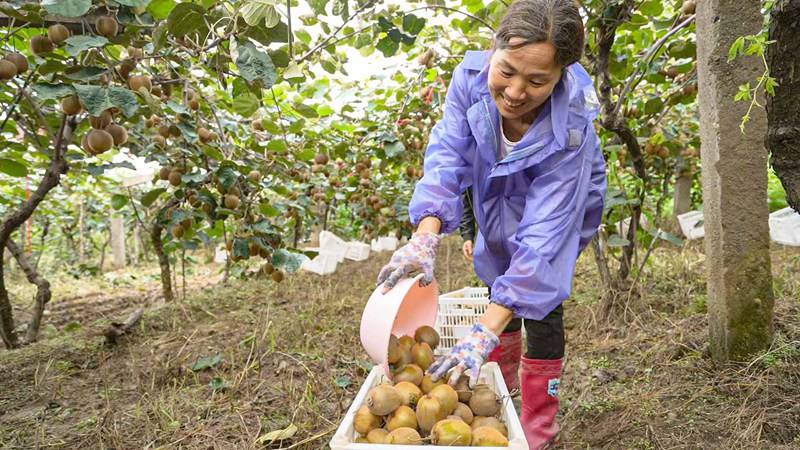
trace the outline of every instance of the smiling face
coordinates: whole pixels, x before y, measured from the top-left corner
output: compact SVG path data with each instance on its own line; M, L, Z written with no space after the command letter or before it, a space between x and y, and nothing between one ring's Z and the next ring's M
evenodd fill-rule
M503 118L510 120L521 119L528 123L532 122L539 108L548 99L561 76L562 69L555 61L556 48L550 42L541 42L522 46L518 48L510 48L503 50L495 50L491 58L488 79L489 90ZM508 42L512 46L521 42L521 38L513 38Z

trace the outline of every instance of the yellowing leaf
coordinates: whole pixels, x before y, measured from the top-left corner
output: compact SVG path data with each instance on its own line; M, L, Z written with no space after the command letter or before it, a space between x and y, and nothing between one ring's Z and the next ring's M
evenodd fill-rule
M278 430L267 433L259 438L258 439L258 443L263 444L270 444L276 441L288 439L294 436L298 429L293 423L290 426L282 430Z
M304 77L299 65L293 61L288 64L282 75L285 79L298 78Z
M250 0L243 5L241 9L241 14L247 24L251 26L257 25L271 14L274 13L276 0Z

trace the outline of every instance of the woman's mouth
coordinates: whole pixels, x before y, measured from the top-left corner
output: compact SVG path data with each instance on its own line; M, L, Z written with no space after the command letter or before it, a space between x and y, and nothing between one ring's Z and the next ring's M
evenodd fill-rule
M524 101L520 102L516 102L510 101L507 97L503 96L503 101L505 106L511 109L515 109L520 107L526 103Z

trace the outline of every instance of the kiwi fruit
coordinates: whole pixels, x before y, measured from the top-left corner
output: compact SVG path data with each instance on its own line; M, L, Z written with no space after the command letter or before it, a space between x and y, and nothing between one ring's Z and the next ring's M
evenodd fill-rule
M498 447L508 447L508 439L495 429L490 427L479 427L472 430L472 437L471 446Z
M61 43L67 39L71 36L71 32L68 28L61 24L55 24L48 27L48 38L53 44L57 45Z
M490 389L478 389L473 391L473 393L469 401L469 405L475 415L480 416L494 416L500 411L500 402L494 392Z
M100 116L91 116L90 114L89 120L91 127L95 129L101 130L111 123L112 116L109 110L104 110Z
M272 280L276 283L280 283L284 280L285 276L283 271L281 270L275 270L271 275Z
M160 147L164 147L166 144L166 140L163 136L159 135L156 135L151 138L151 140L156 146Z
M458 396L455 390L450 386L446 384L435 387L429 394L439 399L442 404L447 415L453 414L458 404Z
M107 132L103 130L95 129L88 133L87 141L90 147L97 153L102 153L107 151L111 149L114 143L113 137Z
M403 347L410 353L412 349L415 342L413 338L411 336L405 335L399 338L399 342L401 345Z
M435 388L441 385L446 384L446 378L442 377L436 381L432 381L432 376L429 374L425 374L420 384L420 388L424 394L428 394Z
M472 389L469 388L469 377L463 376L459 378L454 387L458 395L459 402L463 403L468 404L470 399L472 395Z
M264 272L269 275L271 275L274 271L275 273L275 267L270 263L268 263L263 266L263 268Z
M224 204L225 208L230 209L237 209L240 204L240 199L238 196L231 194L227 194L224 199Z
M452 414L462 419L465 423L469 424L473 423L474 415L472 411L467 404L459 402L456 407Z
M407 381L400 381L395 384L395 388L400 392L402 405L411 407L415 407L418 400L423 394L419 387L415 384L411 382Z
M98 34L103 36L109 38L116 36L118 32L119 27L117 22L115 18L110 16L102 16L97 19L95 24Z
M507 437L508 435L508 430L505 424L495 417L475 416L471 424L470 424L473 430L480 427L487 427L494 428L504 436Z
M188 107L193 110L198 110L199 108L199 104L198 100L193 98L188 101L187 104Z
M174 186L178 186L181 184L182 180L182 175L183 175L182 171L181 171L177 169L173 169L170 173L168 177L168 180L170 184Z
M250 180L257 183L261 181L262 178L262 174L258 171L256 170L252 170L254 171L249 172L248 177Z
M5 57L5 59L12 62L16 66L17 70L17 74L21 74L27 72L29 69L29 62L27 58L20 53L14 52L8 53Z
M472 431L469 425L459 419L445 419L436 423L431 432L432 444L439 446L470 446L472 439Z
M381 427L381 417L373 414L366 406L361 406L355 414L353 422L355 430L362 435L366 435L372 430Z
M681 8L681 12L685 15L690 15L695 14L696 8L696 1L694 0L685 0L682 5Z
M17 66L13 62L6 60L0 60L0 80L9 80L13 78L17 75Z
M46 36L42 35L34 35L31 39L30 43L30 47L31 51L34 55L40 55L48 53L53 52L54 48L53 44Z
M408 364L403 367L397 371L393 373L393 381L396 383L400 382L405 381L412 383L418 387L423 378L424 374L423 370L419 366L412 364Z
M416 415L419 428L425 433L430 433L435 424L441 420L445 419L448 414L446 412L438 398L430 394L428 394L421 397L418 402L416 408Z
M393 364L400 360L401 357L399 340L396 336L392 334L390 336L387 354L387 361Z
M136 75L130 77L129 82L129 88L135 92L139 92L140 88L144 87L149 93L152 89L152 83L150 77L145 75Z
M219 140L220 136L217 132L213 131L212 130L209 134L209 139L210 141L214 141Z
M362 436L358 436L354 441L354 443L371 443L366 437Z
M194 220L192 217L187 217L187 218L183 220L180 222L180 226L186 230L193 228Z
M199 138L202 142L206 142L210 140L210 131L203 127L198 127L197 132Z
M402 403L400 392L394 387L390 385L378 385L369 391L366 402L367 406L372 413L379 416L384 416L389 414L398 408Z
M251 128L256 131L263 131L264 129L262 121L259 119L257 120L253 120L251 123Z
M401 405L386 417L386 429L391 432L396 429L406 427L416 429L417 427L417 420L415 410L408 406Z
M412 357L413 362L418 366L424 371L428 369L432 365L434 361L434 356L430 346L425 342L414 344L411 351Z
M418 431L412 428L404 428L406 427L396 429L388 434L384 440L384 444L395 445L419 445L423 442Z
M130 58L142 58L144 55L143 49L134 47L130 45L127 49L127 52Z
M182 133L179 127L175 124L171 124L169 127L169 131L172 137L179 137L183 134Z
M65 97L61 100L60 105L63 112L68 115L75 115L80 113L83 109L83 108L77 96L72 95Z
M168 127L161 125L158 130L158 135L159 135L165 138L165 139L170 137L170 132Z
M151 92L153 96L160 97L162 96L162 90L160 86L156 85L155 85L153 86L152 87Z
M122 62L118 70L123 77L127 78L133 70L137 67L137 63L135 59L129 58L125 58Z
M93 149L89 146L88 141L88 133L84 134L81 140L81 147L87 152L93 155L97 155L96 154Z
M162 180L168 180L170 174L172 170L172 168L168 166L165 166L160 169L159 174L159 179Z
M415 332L414 338L416 342L420 343L424 342L427 343L431 350L435 350L438 346L440 342L440 336L433 327L427 326L420 326Z
M315 155L314 160L316 164L318 164L323 165L328 163L329 159L328 155L321 153L319 153Z
M172 227L172 233L173 237L177 239L181 239L185 234L185 229L182 227L176 225Z
M389 433L388 429L380 428L374 428L366 434L366 438L368 443L377 444L382 444Z
M120 125L113 123L105 127L104 130L110 134L113 137L114 145L118 146L126 143L128 138L128 134L126 129Z

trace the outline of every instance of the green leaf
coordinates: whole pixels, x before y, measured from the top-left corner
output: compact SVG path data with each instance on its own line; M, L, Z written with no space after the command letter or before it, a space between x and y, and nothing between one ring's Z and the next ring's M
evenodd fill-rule
M392 40L388 35L380 40L376 46L377 49L387 58L392 56L398 51L399 47L399 43L393 40Z
M277 79L277 75L276 68L267 54L258 50L252 42L247 42L246 44L239 46L239 54L236 60L236 64L243 78L250 82L260 79L264 84L264 88L268 89L272 87Z
M658 113L658 112L662 111L663 107L663 101L659 98L652 98L646 102L644 109L644 115L653 115Z
M332 11L333 15L341 16L343 20L347 20L349 16L348 0L334 0Z
M101 47L109 43L108 39L102 36L82 35L70 36L66 41L66 52L72 56L76 56L90 48Z
M106 110L113 107L118 107L128 118L135 114L139 107L138 101L135 94L130 89L116 87L106 88L90 85L74 85L76 91L78 96L92 115L99 116Z
M220 355L216 355L218 356L202 358L192 365L190 366L190 370L195 371L195 372L204 370L212 367L218 365L222 361L222 357Z
M267 217L275 217L279 215L280 213L281 212L270 204L266 203L262 203L259 207L259 211Z
M771 77L767 77L765 84L765 88L768 93L773 96L775 95L775 87L779 87L779 85L775 79L775 78Z
M150 0L113 0L117 3L128 6L133 7L143 7L148 6L148 4L152 1Z
M300 103L295 103L294 108L298 113L307 118L315 118L319 117L317 110L310 106Z
M210 383L212 390L216 391L217 390L225 390L231 387L231 383L230 383L226 381L222 378L216 378L212 379L211 383Z
M728 57L728 62L730 62L738 56L742 51L744 47L745 42L744 37L739 37L731 46Z
M9 159L4 158L0 158L0 171L10 176L15 177L25 177L29 174L26 166L16 161Z
M630 241L624 238L617 234L613 234L608 238L607 243L607 247L624 247L630 245Z
M113 194L111 200L111 204L113 209L118 210L122 209L129 201L129 197L125 195L119 194Z
M99 78L104 74L108 72L108 69L100 67L90 66L73 66L64 71L64 75L68 78L79 81L87 82L95 80Z
M662 231L659 235L660 238L676 245L681 246L684 244L684 241L680 238L671 234Z
M249 243L247 239L239 238L235 238L233 246L233 254L234 258L241 258L245 259L250 257Z
M403 30L411 35L415 36L419 34L425 26L426 20L418 17L412 14L407 14L403 16Z
M314 148L307 148L297 153L295 153L295 158L300 161L309 161L313 160L314 156L315 156L316 152Z
M344 376L340 377L336 377L334 381L335 385L341 388L346 388L352 384L352 380L348 377L347 376Z
M64 331L70 333L68 332L73 332L81 329L82 327L81 323L75 322L70 322L64 327Z
M392 158L401 154L406 150L404 144L400 140L393 142L388 142L383 145L385 145L384 150L387 158Z
M91 0L42 0L41 5L45 10L51 14L59 15L67 17L78 17L82 16L88 12L91 6Z
M43 100L56 100L71 95L75 95L76 91L74 87L71 85L63 83L54 84L41 82L43 83L37 83L33 86L33 90L36 92L37 96Z
M234 185L238 178L238 175L231 166L222 166L217 173L218 178L224 189L228 190L227 189Z
M642 14L650 16L656 16L660 15L663 11L663 7L662 0L651 0L642 4L639 8L639 10Z
M305 254L292 252L285 249L279 249L273 253L272 262L275 268L283 269L289 273L295 273L303 262L309 258Z
M206 10L203 6L195 3L179 3L172 10L167 18L167 29L173 36L182 37L205 26L203 18L205 14Z
M308 45L311 42L312 38L310 34L305 30L301 29L297 29L296 31L295 29L295 34L297 37L299 39L304 43Z
M267 149L271 151L278 152L282 152L288 148L286 143L284 140L280 139L276 139L271 141L267 144Z
M253 94L249 92L246 92L234 98L233 103L233 110L244 117L250 117L257 111L260 106L260 100Z
M167 29L166 25L162 23L154 29L152 36L152 42L154 51L157 52L163 48L166 42L167 38Z
M333 114L334 112L333 108L332 108L327 104L322 104L317 108L317 112L320 117L326 117Z
M146 207L150 207L158 198L162 194L168 190L165 188L157 188L143 195L141 200L141 204Z
M178 4L174 0L152 0L147 7L147 11L150 12L154 19L158 20L162 20L167 19L170 13Z
M277 26L280 22L280 16L276 8L273 6L269 8L268 7L265 18L265 23L266 27L271 28Z
M197 126L195 120L190 116L185 116L179 121L178 121L177 125L186 139L190 142L195 142L198 140L197 131Z
M326 6L329 0L308 0L308 3L312 10L318 15L326 15Z
M275 10L274 6L277 0L249 0L241 7L240 14L248 25L253 26L258 24L265 20L270 10Z

